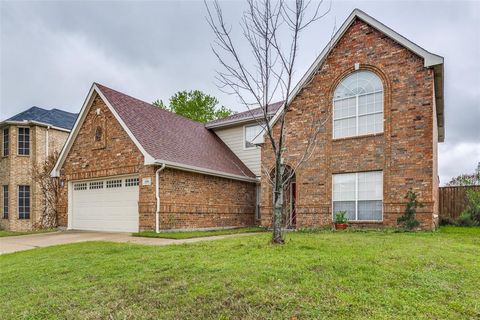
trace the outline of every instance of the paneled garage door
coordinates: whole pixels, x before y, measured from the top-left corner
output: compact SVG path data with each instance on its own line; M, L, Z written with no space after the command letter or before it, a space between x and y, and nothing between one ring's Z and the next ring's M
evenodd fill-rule
M138 231L138 208L139 186L139 177L130 176L128 177L113 177L108 179L87 181L81 181L73 182L71 210L72 214L69 218L72 219L70 225L71 229L84 230L109 231L115 231L134 232Z

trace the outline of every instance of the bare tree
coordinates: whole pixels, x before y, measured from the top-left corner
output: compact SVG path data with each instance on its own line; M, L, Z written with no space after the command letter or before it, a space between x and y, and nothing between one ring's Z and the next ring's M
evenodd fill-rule
M245 57L243 47L234 41L231 27L227 26L220 4L216 1L211 4L205 3L207 10L207 20L216 37L212 49L222 67L216 78L220 90L237 96L242 104L249 110L260 107L262 111L261 116L252 116L264 129L264 134L272 149L275 163L272 177L268 168L263 168L263 174L269 177L273 190L273 207L272 220L273 230L272 243L284 243L282 228L283 208L283 189L293 176L298 167L308 159L314 151L316 138L326 120L316 119L312 120L310 137L305 147L303 155L297 158L294 166L286 172L284 159L285 151L285 116L289 109L293 90L292 82L299 50L299 37L302 31L314 22L322 18L330 11L330 6L323 10L323 0L313 5L311 1L297 0L293 2L261 0L263 1L247 0L247 9L243 14L240 26L243 37L246 41L249 53ZM274 127L270 121L271 114L270 109L273 99L284 101Z
M58 158L58 151L51 155L43 162L39 164L34 164L32 172L33 180L38 184L43 200L41 216L35 221L35 228L42 229L54 228L57 224L57 208L56 210L59 187L58 178L53 178L50 174Z

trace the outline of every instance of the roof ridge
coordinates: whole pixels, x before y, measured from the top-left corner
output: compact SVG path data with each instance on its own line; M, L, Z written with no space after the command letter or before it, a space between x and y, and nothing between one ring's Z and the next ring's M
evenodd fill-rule
M163 109L145 101L137 98L130 95L103 85L97 82L94 82L94 85L102 87L128 97L135 100L143 103L147 105L157 112L166 112L176 117L184 119L197 125L205 126L204 125L204 124L193 120L187 117L178 114L174 112L169 110Z

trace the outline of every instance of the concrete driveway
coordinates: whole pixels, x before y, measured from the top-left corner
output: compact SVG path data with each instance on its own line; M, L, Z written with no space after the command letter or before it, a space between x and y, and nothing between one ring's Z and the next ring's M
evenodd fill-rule
M164 245L188 243L242 236L253 235L257 233L240 234L226 235L178 240L172 239L133 237L128 233L107 232L85 231L60 231L58 232L44 233L28 235L18 236L0 237L0 254L9 253L37 248L57 245L90 241L106 241L152 245Z

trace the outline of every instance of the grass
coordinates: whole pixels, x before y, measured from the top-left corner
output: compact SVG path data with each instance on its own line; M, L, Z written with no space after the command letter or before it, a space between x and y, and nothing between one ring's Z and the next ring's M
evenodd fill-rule
M264 234L187 244L160 247L101 242L89 242L37 249L0 256L0 319L7 319L287 319L480 319L480 291L478 283L480 276L480 228L463 228L447 227L438 232L410 233L378 232L338 232L324 231L315 233L293 232L286 234L286 246L276 246L269 243L270 234Z
M51 232L58 231L55 229L48 229L44 230L40 230L30 231L20 232L14 231L0 230L0 238L3 237L15 236L26 235L41 233Z
M162 238L173 239L186 239L193 238L214 236L235 234L244 233L260 232L264 232L267 230L265 228L257 227L242 227L244 228L221 229L217 230L191 231L178 231L172 232L168 231L164 232L156 233L153 231L145 231L131 234L134 236L141 237Z

